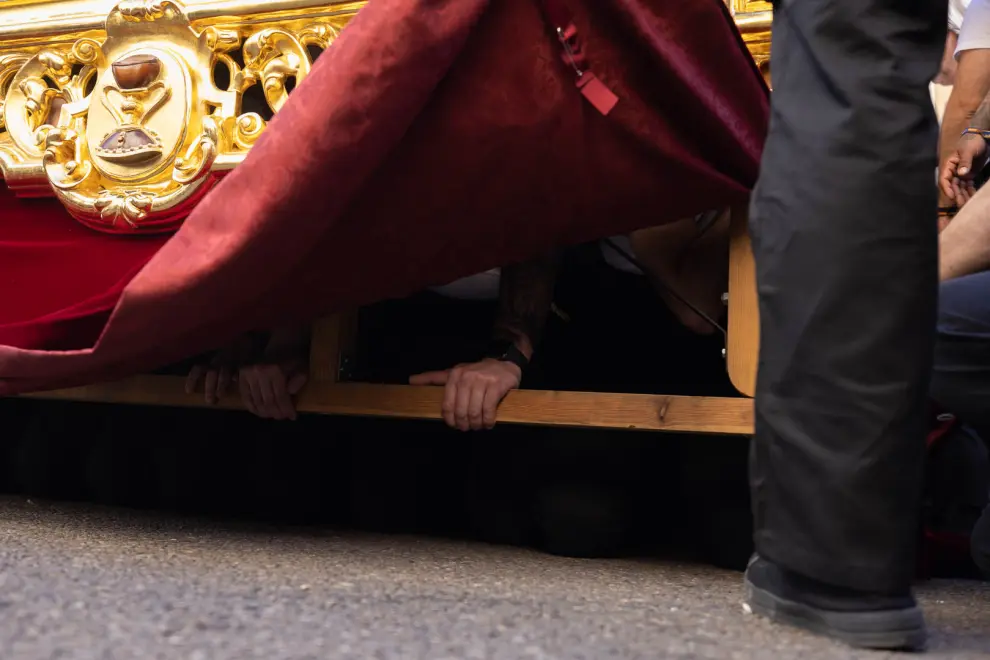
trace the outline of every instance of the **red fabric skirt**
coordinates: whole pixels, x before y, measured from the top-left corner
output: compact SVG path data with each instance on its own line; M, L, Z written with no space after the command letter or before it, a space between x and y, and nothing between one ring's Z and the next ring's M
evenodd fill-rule
M90 348L99 336L124 288L166 241L163 237L117 237L93 232L74 221L60 204L52 199L19 200L4 185L0 184L0 289L2 296L0 307L0 344L22 348L60 350Z
M617 107L605 117L583 98L550 23L536 0L372 0L316 64L240 167L222 181L126 287L92 347L59 352L0 346L0 394L61 387L124 376L219 345L247 330L310 320L323 313L397 296L566 245L651 226L718 207L745 202L756 177L768 117L768 93L721 0L563 0L577 28L587 66L620 98ZM134 251L151 246L135 242Z

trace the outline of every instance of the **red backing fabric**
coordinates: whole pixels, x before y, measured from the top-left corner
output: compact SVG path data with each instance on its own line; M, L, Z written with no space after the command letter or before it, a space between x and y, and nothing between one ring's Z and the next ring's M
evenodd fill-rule
M58 350L89 348L95 343L123 289L165 242L165 238L113 237L89 230L72 219L55 199L18 200L0 181L0 344L23 348Z
M744 202L756 177L768 116L768 93L720 0L567 0L591 70L621 99L606 118L584 100L536 0L372 0L314 66L241 166L219 184L124 291L98 342L91 349L60 352L0 348L0 394L67 386L128 375L220 344L249 329L311 319L325 312L397 296L569 244L655 225L713 208Z

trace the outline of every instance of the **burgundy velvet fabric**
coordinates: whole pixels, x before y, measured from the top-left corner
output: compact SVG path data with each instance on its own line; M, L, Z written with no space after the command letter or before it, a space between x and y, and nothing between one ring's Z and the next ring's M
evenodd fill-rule
M372 0L319 61L243 163L206 197L181 228L129 284L94 348L56 353L0 347L0 394L60 387L127 375L218 345L244 331L278 322L306 321L326 312L396 296L569 244L657 224L716 207L744 202L756 177L768 116L768 93L720 0L563 0L573 14L591 70L620 97L619 105L605 118L582 98L537 0Z
M91 231L74 221L55 199L18 200L0 181L0 344L16 347L55 350L89 348L97 340L123 289L165 242L164 238L113 237Z

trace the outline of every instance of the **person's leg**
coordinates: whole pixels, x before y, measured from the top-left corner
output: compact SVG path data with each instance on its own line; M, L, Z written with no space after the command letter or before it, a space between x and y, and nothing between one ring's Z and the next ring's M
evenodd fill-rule
M923 475L925 413L934 337L937 286L936 191L931 181L938 130L927 89L943 50L946 3L887 0L783 0L775 2L772 117L751 215L760 302L761 336L752 473L757 559L747 574L749 606L758 612L866 646L917 645L923 638L923 622L910 594L917 540Z
M939 273L941 282L979 272L990 268L990 186L983 186L945 227L939 238Z
M944 282L940 288L938 328L931 392L932 398L943 408L974 428L981 437L990 439L990 408L986 405L990 398L990 272L984 272Z

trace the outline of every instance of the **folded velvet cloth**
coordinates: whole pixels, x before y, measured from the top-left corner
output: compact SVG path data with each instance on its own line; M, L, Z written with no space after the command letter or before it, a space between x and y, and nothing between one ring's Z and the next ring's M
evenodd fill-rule
M768 114L768 93L721 0L560 0L576 28L577 68L570 63L555 30L558 26L538 0L372 0L319 60L245 160L204 199L180 229L128 283L94 346L61 352L0 346L0 394L55 388L126 376L222 344L246 330L309 320L326 313L408 293L566 245L618 234L745 201L756 178ZM581 93L577 71L591 71L619 100L605 115Z

